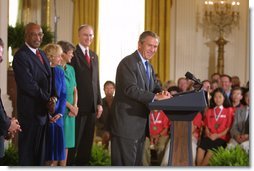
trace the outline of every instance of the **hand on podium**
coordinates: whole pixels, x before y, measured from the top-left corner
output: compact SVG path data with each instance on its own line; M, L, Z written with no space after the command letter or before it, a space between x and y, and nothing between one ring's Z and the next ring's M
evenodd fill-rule
M163 91L161 92L156 94L154 98L154 100L163 100L171 98L173 96L167 91Z

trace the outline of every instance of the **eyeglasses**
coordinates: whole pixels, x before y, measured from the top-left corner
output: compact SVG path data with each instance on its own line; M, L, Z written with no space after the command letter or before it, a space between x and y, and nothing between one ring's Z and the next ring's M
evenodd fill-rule
M42 33L31 33L31 35L30 33L31 37L35 37L39 36L40 38L44 36L44 34Z

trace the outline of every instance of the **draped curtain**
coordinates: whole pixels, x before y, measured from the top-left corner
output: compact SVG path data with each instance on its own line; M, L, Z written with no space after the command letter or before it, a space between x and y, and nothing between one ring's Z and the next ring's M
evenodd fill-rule
M170 72L169 68L170 64L170 16L171 0L145 0L145 30L149 30L157 33L160 38L160 42L158 50L155 56L152 58L151 63L153 66L155 71L159 76L162 82L169 80Z
M18 0L18 10L17 23L24 23L26 25L27 23L34 22L40 24L41 24L41 0L40 1L30 0Z
M98 29L99 23L99 17L98 19L99 13L99 0L74 0L74 5L73 32L73 43L76 44L78 43L78 28L82 25L84 24L88 24L92 26L94 30L94 38L93 42L90 47L93 50L99 55L99 31L98 33L99 27Z

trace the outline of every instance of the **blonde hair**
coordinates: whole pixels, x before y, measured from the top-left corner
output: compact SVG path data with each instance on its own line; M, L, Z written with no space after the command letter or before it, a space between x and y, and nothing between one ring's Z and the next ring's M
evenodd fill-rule
M46 54L46 55L51 62L53 60L55 56L58 56L62 54L63 52L63 51L60 45L51 43L49 44L47 44L43 49Z

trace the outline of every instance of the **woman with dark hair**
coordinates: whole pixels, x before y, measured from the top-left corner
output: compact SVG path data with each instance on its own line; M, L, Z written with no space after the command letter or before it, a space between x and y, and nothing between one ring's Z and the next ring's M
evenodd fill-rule
M224 90L221 88L216 88L213 93L211 100L210 107L205 113L204 123L205 135L201 140L201 142L198 149L197 156L197 165L201 166L205 166L209 164L209 161L213 154L211 150L213 149L217 149L219 147L226 147L227 143L228 142L230 137L229 135L229 131L232 124L233 109Z
M68 153L68 149L70 148L74 148L75 146L75 120L78 113L78 109L77 105L78 101L78 94L76 84L76 80L74 68L70 65L67 63L70 63L72 58L73 58L73 52L75 48L71 43L64 41L59 41L57 44L61 46L63 52L61 55L62 58L60 67L63 69L65 77L66 89L66 103L65 112L63 117L64 121L64 131L65 145L66 158L63 164L63 165L67 165L66 164Z

